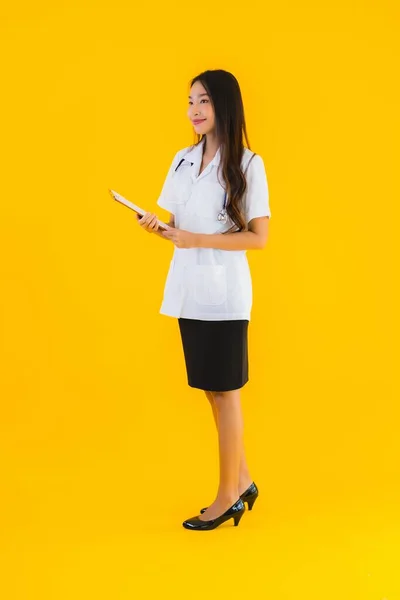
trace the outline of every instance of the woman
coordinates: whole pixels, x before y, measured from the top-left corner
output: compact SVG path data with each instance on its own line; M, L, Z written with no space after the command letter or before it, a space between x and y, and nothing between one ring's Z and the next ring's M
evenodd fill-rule
M243 447L243 424L239 390L248 382L248 327L252 302L252 285L246 250L264 248L267 238L270 213L267 178L262 158L243 146L242 135L248 142L242 98L238 82L232 74L223 70L208 70L195 77L190 84L188 116L194 127L197 141L193 146L182 149L174 156L157 204L170 212L169 230L160 230L155 213L147 213L137 221L145 231L157 234L175 245L165 287L161 313L178 319L189 386L203 390L211 405L218 432L220 472L219 488L214 502L198 515L182 522L185 528L195 530L211 530L232 517L237 526L245 510L244 500L251 510L259 491L250 476Z

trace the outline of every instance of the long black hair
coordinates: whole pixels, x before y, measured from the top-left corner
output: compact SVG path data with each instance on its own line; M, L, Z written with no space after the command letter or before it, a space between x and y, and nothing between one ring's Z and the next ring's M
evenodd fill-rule
M219 141L221 153L219 171L222 167L222 175L225 183L227 195L227 204L226 208L228 215L234 224L229 230L241 231L247 229L247 225L244 214L243 205L243 200L247 187L246 178L241 166L244 149L243 137L246 142L247 148L251 150L246 128L244 109L239 83L232 73L219 69L214 70L207 70L194 77L190 82L190 88L197 80L203 85L211 100L215 115L215 126L216 136ZM204 136L195 132L195 146L202 142Z

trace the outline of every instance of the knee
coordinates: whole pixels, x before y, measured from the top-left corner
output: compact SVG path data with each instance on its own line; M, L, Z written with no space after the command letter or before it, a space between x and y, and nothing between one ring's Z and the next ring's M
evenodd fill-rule
M227 396L227 393L225 392L213 392L212 394L214 403L217 407L217 408L223 403Z
M214 403L214 397L212 392L210 391L206 391L205 389L205 394L211 405L212 404Z

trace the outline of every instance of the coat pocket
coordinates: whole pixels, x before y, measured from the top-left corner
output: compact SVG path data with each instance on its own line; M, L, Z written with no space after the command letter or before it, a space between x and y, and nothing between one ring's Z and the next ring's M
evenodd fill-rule
M227 278L225 265L196 265L195 270L194 293L196 302L201 305L220 305L227 301Z

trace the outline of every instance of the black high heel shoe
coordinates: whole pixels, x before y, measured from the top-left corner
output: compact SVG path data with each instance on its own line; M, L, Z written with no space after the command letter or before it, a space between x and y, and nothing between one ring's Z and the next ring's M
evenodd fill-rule
M209 530L214 529L231 518L233 518L235 526L239 525L240 520L246 509L242 500L240 497L227 511L217 518L207 521L201 520L196 516L188 519L183 522L183 527L193 530Z
M255 501L259 495L259 491L254 481L250 484L250 485L240 496L240 497L243 501L248 503L248 510L250 510L251 511ZM209 507L206 507L201 509L200 514L204 513L207 509Z

